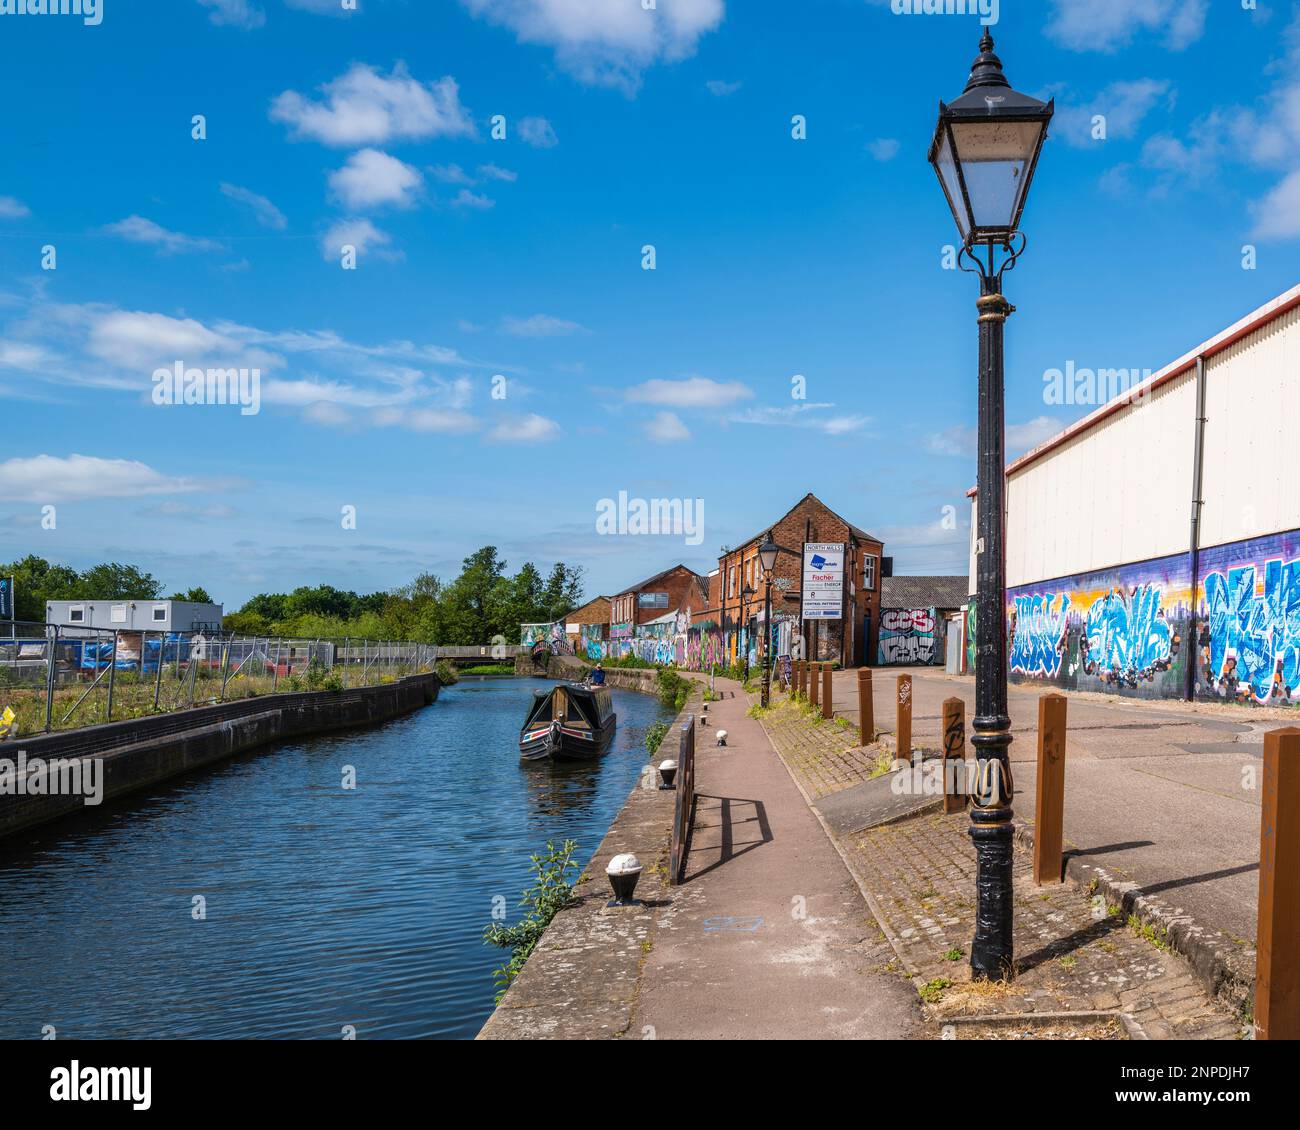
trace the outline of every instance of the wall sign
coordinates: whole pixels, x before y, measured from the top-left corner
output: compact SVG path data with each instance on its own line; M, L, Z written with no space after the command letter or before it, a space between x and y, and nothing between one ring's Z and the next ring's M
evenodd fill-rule
M842 619L844 582L844 543L804 543L802 619Z

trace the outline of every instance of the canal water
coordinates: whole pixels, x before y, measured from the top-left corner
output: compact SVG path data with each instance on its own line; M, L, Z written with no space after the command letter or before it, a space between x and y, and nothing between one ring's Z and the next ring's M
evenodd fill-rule
M50 1028L60 1038L341 1038L350 1025L358 1038L473 1037L493 1007L493 974L508 952L481 943L496 895L505 897L511 922L529 876L529 855L551 840L575 839L581 865L593 854L648 759L643 740L651 723L672 716L651 696L611 689L619 724L610 749L598 763L574 766L520 766L516 741L533 689L554 685L537 679L469 679L444 690L435 704L390 724L253 752L167 785L0 843L0 1038L39 1038ZM356 768L356 789L341 788L346 765Z

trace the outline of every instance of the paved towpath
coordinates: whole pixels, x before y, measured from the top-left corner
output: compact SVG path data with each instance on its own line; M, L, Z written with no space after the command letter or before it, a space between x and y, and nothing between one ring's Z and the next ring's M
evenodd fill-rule
M629 1035L662 1038L933 1038L934 1032L923 1027L917 990L896 970L896 959L854 881L757 721L747 716L751 698L736 683L719 679L716 687L724 697L708 706L709 721L699 729L696 787L699 795L685 884L677 889L672 919L654 934ZM725 749L715 744L719 728L729 733Z
M1247 971L1253 968L1260 832L1259 779L1265 730L1292 724L1292 714L1227 706L1144 701L1088 693L1069 694L1064 833L1074 853L1117 880L1129 882L1172 917L1188 916L1221 939L1223 950ZM873 669L873 700L877 730L893 733L897 674L913 676L913 747L938 750L942 700L954 696L966 701L968 736L974 711L974 680L930 668L900 669ZM1017 821L1033 822L1035 800L1037 703L1045 688L1012 685L1009 695ZM833 701L836 714L858 723L856 670L833 675Z

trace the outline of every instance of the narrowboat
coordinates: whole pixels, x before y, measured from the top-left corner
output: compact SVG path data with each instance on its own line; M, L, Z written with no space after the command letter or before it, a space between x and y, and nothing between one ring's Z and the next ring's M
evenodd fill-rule
M616 718L608 689L577 684L562 684L551 689L535 691L533 702L520 734L520 758L524 761L589 759L603 753L615 730Z

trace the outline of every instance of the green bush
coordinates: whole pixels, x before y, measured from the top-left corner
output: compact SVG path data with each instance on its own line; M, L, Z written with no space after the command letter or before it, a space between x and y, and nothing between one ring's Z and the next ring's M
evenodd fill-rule
M663 740L670 731L670 725L663 721L655 721L648 730L645 739L645 745L648 753L652 756L656 753Z
M659 697L662 704L679 711L685 706L692 685L691 681L685 678L672 668L660 668L656 676Z
M513 927L491 922L484 930L484 942L511 950L510 960L495 972L497 991L495 999L499 1001L517 975L556 913L573 901L573 884L567 877L567 872L579 870L572 857L578 846L574 840L565 840L560 849L548 840L544 854L530 856L534 882L523 891L519 905L530 909Z

